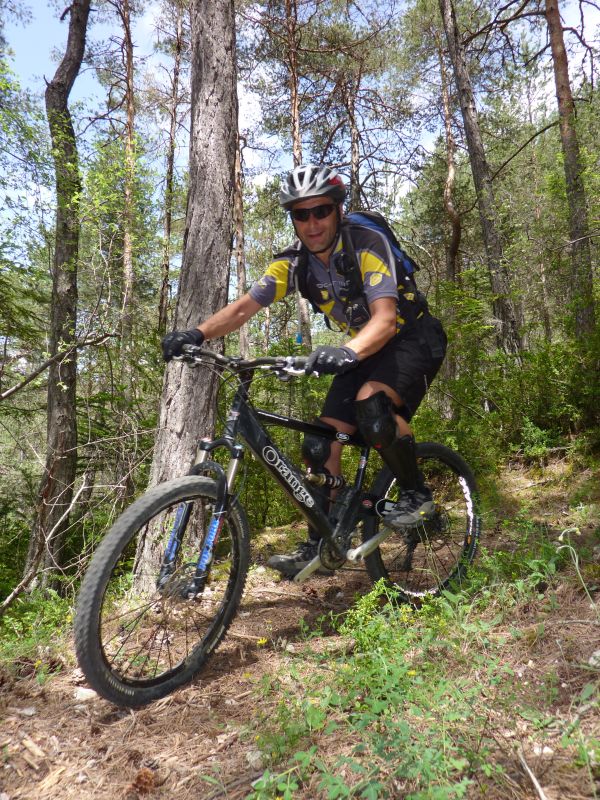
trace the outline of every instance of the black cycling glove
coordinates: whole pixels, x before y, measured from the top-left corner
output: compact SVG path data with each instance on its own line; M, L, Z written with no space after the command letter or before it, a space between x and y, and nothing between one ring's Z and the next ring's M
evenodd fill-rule
M162 348L164 361L168 362L175 356L182 355L182 349L184 345L190 345L201 346L205 339L204 335L198 328L184 331L174 331L166 335L162 340Z
M308 357L305 368L305 372L308 376L314 372L321 374L343 374L355 367L359 364L359 360L355 352L347 347L320 346L314 350L312 354Z

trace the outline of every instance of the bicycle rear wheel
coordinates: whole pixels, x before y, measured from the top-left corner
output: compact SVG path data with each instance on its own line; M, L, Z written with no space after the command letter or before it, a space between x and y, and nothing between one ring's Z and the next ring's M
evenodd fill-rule
M191 680L199 671L225 634L237 610L246 579L249 559L249 540L248 525L242 508L233 500L224 516L218 540L214 545L212 565L206 586L197 593L194 581L196 567L206 532L211 521L217 495L217 483L205 477L189 476L167 482L147 492L121 515L96 551L81 586L75 620L75 645L80 666L91 686L106 699L118 705L137 707L162 697ZM167 574L161 567L166 552L176 553ZM174 544L173 530L178 532L179 545Z
M417 447L417 458L426 483L432 491L436 509L435 517L402 532L395 532L364 560L372 581L383 579L398 590L402 600L417 603L425 597L438 595L451 584L459 582L475 556L481 529L478 492L472 472L462 457L447 447L436 443L419 443ZM391 472L385 467L376 478L372 493L393 503L399 499L399 487ZM378 516L365 521L363 532L364 542L377 534L382 523Z

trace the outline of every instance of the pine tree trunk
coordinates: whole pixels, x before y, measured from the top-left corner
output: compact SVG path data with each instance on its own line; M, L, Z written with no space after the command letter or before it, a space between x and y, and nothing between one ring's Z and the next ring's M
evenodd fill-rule
M122 348L124 356L130 348L133 325L133 296L135 279L133 257L134 197L135 162L135 115L134 90L133 43L131 29L131 20L129 0L121 0L119 11L123 26L124 37L123 42L123 52L125 72L125 100L126 112L124 164L125 179L124 184L123 250L123 279L121 320Z
M123 27L123 45L122 50L125 81L125 101L126 115L124 145L124 171L122 275L120 370L121 390L120 394L121 420L119 427L119 457L116 470L116 484L121 506L125 506L132 496L134 491L133 472L130 444L130 420L134 394L133 385L133 346L135 271L134 264L135 186L136 155L135 150L135 104L133 43L131 25L131 10L129 0L119 0L116 7Z
M285 0L285 5L287 36L287 58L289 79L292 141L294 167L302 164L302 145L300 129L299 79L298 70L298 25L296 0ZM296 291L296 299L298 322L302 342L307 348L312 350L312 339L310 319L310 310L308 301Z
M226 304L229 279L229 266L232 243L237 127L234 9L232 0L194 0L191 11L192 25L192 94L189 186L184 241L184 250L175 320L175 329L186 329L194 326ZM186 473L193 461L198 440L214 431L216 383L208 371L194 370L172 361L166 368L161 405L159 428L151 473L152 484ZM210 347L219 347L214 341Z
M246 291L246 275L244 229L243 192L243 175L241 159L241 140L236 149L236 171L235 194L235 240L237 275L237 297L241 297ZM250 349L249 345L248 324L244 322L239 331L239 354L245 358L249 357Z
M165 185L163 234L164 240L162 259L162 281L159 299L158 320L158 331L162 336L166 332L168 320L169 288L173 203L175 150L176 146L177 122L177 117L179 105L179 85L183 44L183 10L180 5L176 4L177 13L176 26L174 59L169 112L169 134L167 150Z
M347 80L342 83L342 93L343 101L347 116L350 133L351 159L350 170L350 192L349 211L356 211L360 209L361 205L360 182L360 138L355 111L356 97L360 80L360 76Z
M451 228L450 240L446 252L446 279L455 283L459 274L458 255L462 233L461 218L455 207L453 198L455 185L456 173L455 159L456 155L456 144L452 128L452 117L449 86L441 44L436 37L440 68L442 102L446 141L446 155L447 171L444 189L444 204Z
M77 273L80 224L79 215L79 199L81 188L76 140L68 104L69 95L83 60L90 0L75 0L70 7L70 21L66 52L53 78L47 86L45 94L46 112L51 135L57 199L55 245L52 272L50 354L54 355L75 342L77 305ZM50 584L49 573L61 568L64 537L68 528L77 460L76 391L77 368L76 352L74 348L66 357L50 366L48 378L47 421L47 453L24 574L31 574L38 562L44 571L44 585Z
M459 34L454 7L451 0L439 0L440 6L461 107L473 179L477 196L481 225L493 295L493 308L498 327L497 338L499 346L510 354L520 355L522 347L516 312L511 296L510 282L498 228L495 200L492 185L491 172L484 150L470 77L464 50Z
M594 329L595 317L593 290L593 274L590 245L587 200L582 176L583 172L575 123L576 114L569 77L567 55L564 43L563 30L557 0L546 0L545 7L551 46L559 114L559 122L563 154L569 215L570 248L572 265L571 294L575 324L575 335L580 340L587 340Z
M287 36L287 56L289 79L292 142L294 166L300 165L302 161L302 147L300 127L299 83L298 68L298 25L296 0L285 0L285 5Z

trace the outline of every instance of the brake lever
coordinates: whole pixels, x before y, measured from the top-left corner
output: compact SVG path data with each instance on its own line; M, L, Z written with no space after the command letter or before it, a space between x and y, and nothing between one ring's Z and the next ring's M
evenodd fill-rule
M193 345L184 345L182 349L184 351L179 355L173 356L172 360L186 363L191 368L197 368L202 362L200 355L203 348Z

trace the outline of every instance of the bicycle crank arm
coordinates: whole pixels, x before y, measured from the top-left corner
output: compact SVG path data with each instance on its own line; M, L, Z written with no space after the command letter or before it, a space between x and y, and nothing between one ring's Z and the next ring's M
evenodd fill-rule
M376 535L357 547L348 550L346 554L348 561L355 563L362 560L369 555L384 541L393 534L399 532L391 528L385 528Z
M302 583L321 567L322 563L320 558L318 555L310 561L299 573L294 576L293 581L297 583Z

